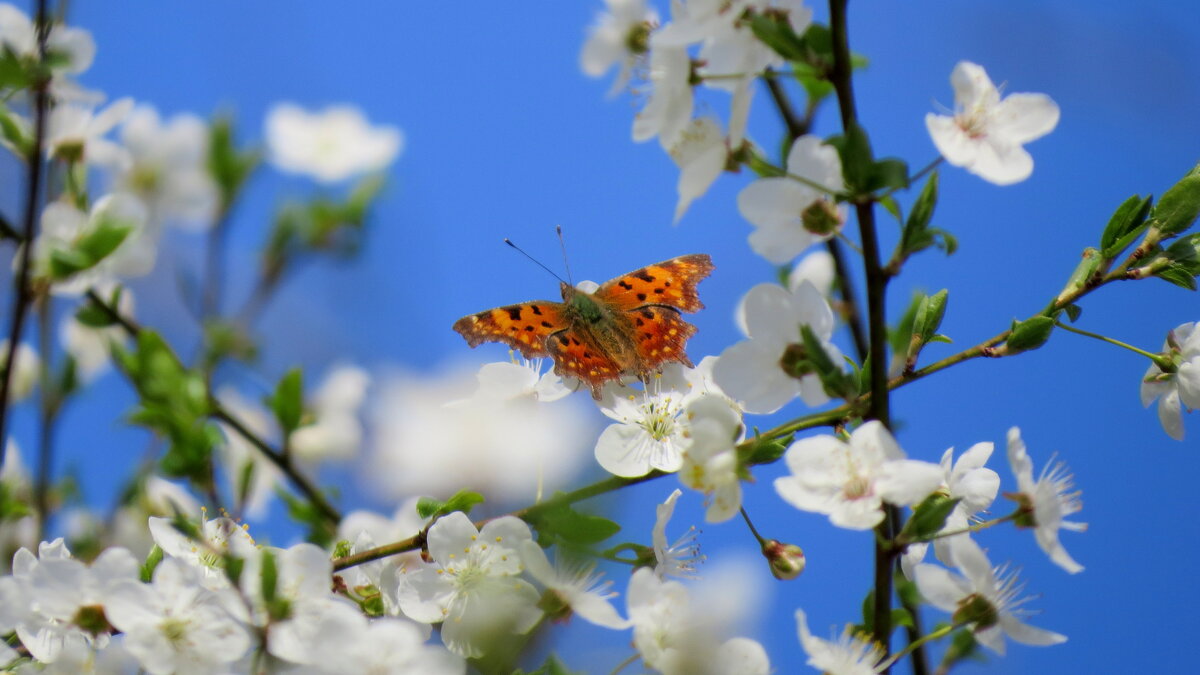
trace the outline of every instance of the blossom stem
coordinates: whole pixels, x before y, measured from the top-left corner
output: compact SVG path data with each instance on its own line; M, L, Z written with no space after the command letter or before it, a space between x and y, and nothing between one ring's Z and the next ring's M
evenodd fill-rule
M1024 512L1023 509L1018 509L1012 513L1002 517L982 522L960 529L943 532L934 533L926 537L916 538L909 540L897 541L895 545L902 547L909 544L925 542L951 537L963 534L972 534L1015 519Z
M1071 326L1060 321L1056 321L1056 326L1068 331L1092 338L1127 349L1150 359L1156 363L1160 368L1166 370L1163 366L1173 367L1168 359L1163 358L1160 354L1151 353L1118 340Z
M49 100L49 76L39 72L39 80L32 85L34 130L32 147L26 159L28 164L28 178L22 234L24 245L20 250L9 329L7 350L4 356L4 367L0 371L0 447L5 443L15 360L32 297L29 285L32 254L39 210L43 167L43 147L46 130L46 116ZM46 0L37 0L35 23L39 66L44 67L49 26ZM0 466L4 459L0 455Z
M762 537L753 524L745 508L741 506L740 512L748 527L760 546L760 547L767 546L767 540L763 537Z
M341 515L328 501L320 491L292 462L286 453L274 449L268 443L253 432L214 398L210 396L210 416L225 423L259 451L264 457L282 471L296 488L313 506L330 525L336 525L341 519ZM113 320L124 328L127 333L136 338L142 330L140 326L120 313L118 309L110 305L93 289L89 289L86 294L87 298ZM177 355L171 352L177 363L182 364Z
M882 664L885 669L889 668L906 655L921 647L925 644L934 640L940 639L961 628L963 624L953 624L949 625L945 625L917 639L910 642L906 647L895 654Z

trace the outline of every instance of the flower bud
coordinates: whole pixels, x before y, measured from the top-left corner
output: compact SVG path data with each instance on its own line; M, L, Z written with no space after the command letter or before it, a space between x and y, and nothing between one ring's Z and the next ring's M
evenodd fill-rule
M781 580L789 580L798 577L803 571L806 565L806 560L803 551L799 546L792 544L786 544L777 540L772 539L766 541L762 547L762 553L768 560L773 576Z
M836 205L825 199L818 199L804 209L801 215L803 227L810 233L823 236L833 234L842 224L842 217Z

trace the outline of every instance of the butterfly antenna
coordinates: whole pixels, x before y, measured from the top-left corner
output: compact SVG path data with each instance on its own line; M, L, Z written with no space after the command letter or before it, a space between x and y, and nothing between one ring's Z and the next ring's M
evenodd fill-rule
M560 276L545 265L533 257L515 244L510 239L506 238L502 241L508 245L548 272L557 279L566 283Z
M564 264L568 277L568 281L573 287L573 280L570 268L567 254L561 225L557 225L556 228L557 235L559 240Z

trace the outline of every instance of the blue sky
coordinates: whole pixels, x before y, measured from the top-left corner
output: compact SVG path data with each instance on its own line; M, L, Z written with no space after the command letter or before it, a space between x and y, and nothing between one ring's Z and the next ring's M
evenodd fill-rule
M352 101L374 121L401 126L408 140L371 229L365 254L354 264L315 263L290 280L261 323L265 357L252 371L224 373L231 381L269 382L297 362L316 374L334 362L352 360L376 369L432 370L452 361L502 359L502 348L470 352L449 325L463 314L528 298L557 296L556 281L500 244L508 236L554 267L559 257L553 227L563 225L576 278L602 279L683 253L710 252L718 269L700 289L707 309L694 319L700 331L689 345L693 359L718 352L738 338L731 316L740 294L774 272L744 244L750 229L737 212L735 198L750 176L727 174L672 227L676 169L656 143L634 144L628 134L635 105L628 96L605 99L608 82L588 80L576 65L585 30L601 3L421 3L159 2L72 2L72 22L92 30L100 49L85 85L156 104L163 113L234 111L247 138L261 138L261 119L272 103L288 99L309 107ZM1010 91L1046 92L1063 110L1058 129L1030 146L1037 167L1030 181L1001 189L955 168L944 168L935 224L956 234L961 250L951 258L932 251L916 258L892 286L889 315L897 316L914 290L951 289L944 329L956 344L930 347L929 359L972 345L1038 310L1061 288L1085 246L1095 245L1111 211L1130 194L1160 193L1200 159L1200 7L1189 1L1101 2L864 2L851 3L851 46L872 61L856 80L860 112L878 155L900 156L917 168L937 156L924 128L924 113L954 102L948 73L962 58L980 63ZM1144 359L1061 331L1044 349L1011 359L974 361L902 389L892 399L900 442L911 456L936 462L945 448L993 440L1004 491L1015 487L1002 453L1006 429L1020 426L1038 470L1055 454L1070 464L1083 495L1086 534L1064 533L1064 545L1088 569L1073 577L1049 563L1028 532L990 531L979 538L995 562L1012 559L1038 598L1031 623L1069 635L1069 643L1047 649L1010 645L1009 656L958 672L1177 672L1195 661L1187 645L1198 627L1192 557L1200 531L1192 510L1200 423L1192 415L1189 441L1172 442L1137 400ZM855 618L870 579L870 535L834 530L824 518L787 508L769 487L781 467L759 470L745 500L763 533L804 546L810 566L801 578L772 587L768 612L744 631L765 643L778 672L791 672L799 654L792 613L802 605L816 634ZM146 450L146 436L115 425L133 399L118 378L109 375L67 412L58 468L79 471L90 501L108 504L126 467ZM1154 351L1174 325L1200 319L1198 296L1157 280L1108 287L1084 300L1081 326ZM256 178L234 221L229 262L231 297L248 290L268 215L286 193L306 190L303 183L266 171ZM185 345L195 331L179 304L175 278L201 260L200 239L173 236L153 280L138 285L139 315ZM624 639L575 623L562 646L569 666L604 673L627 655ZM649 532L654 505L677 484L671 477L621 493L603 503L636 539ZM753 541L737 521L703 528L701 542L710 559L754 554ZM749 135L765 147L776 147L782 129L764 92L757 92ZM688 493L676 519L700 523L699 498ZM825 107L814 132L836 134L836 110ZM700 108L725 116L727 98L709 96ZM32 418L22 409L16 428L27 439ZM898 234L884 222L885 251ZM926 625L945 616L929 611Z

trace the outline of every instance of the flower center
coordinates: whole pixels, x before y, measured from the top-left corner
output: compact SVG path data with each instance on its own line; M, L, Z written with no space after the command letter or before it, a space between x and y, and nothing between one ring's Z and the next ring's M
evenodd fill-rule
M177 646L184 642L187 635L188 622L182 619L172 617L164 620L160 625L160 631L173 646Z
M674 433L676 426L676 418L677 411L670 398L661 400L652 400L643 404L642 408L643 412L638 424L656 441L661 441L669 437Z

